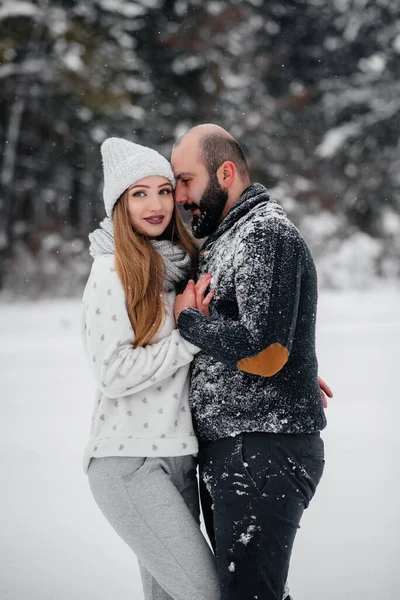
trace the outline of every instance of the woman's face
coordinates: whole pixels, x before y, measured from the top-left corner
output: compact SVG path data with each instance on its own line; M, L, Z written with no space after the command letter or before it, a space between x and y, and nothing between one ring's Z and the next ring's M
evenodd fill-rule
M174 201L172 184L166 178L159 176L148 176L137 181L128 188L128 210L132 226L140 233L144 234L150 237L156 237L161 235L169 225L174 209Z

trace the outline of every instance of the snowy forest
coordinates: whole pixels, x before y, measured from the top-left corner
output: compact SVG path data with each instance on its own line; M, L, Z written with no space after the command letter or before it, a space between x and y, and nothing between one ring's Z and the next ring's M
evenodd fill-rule
M281 203L310 245L318 266L320 286L327 288L364 288L378 285L384 279L398 282L400 274L400 0L136 0L3 0L0 4L0 294L5 299L80 295L90 267L87 235L104 216L100 144L107 136L120 136L155 148L168 157L174 140L193 125L204 122L220 123L240 141L248 159L253 179L267 185L273 197Z

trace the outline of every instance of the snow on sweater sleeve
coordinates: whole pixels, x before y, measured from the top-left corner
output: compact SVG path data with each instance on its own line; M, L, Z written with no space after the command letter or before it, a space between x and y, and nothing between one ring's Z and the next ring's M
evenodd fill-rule
M286 364L291 350L296 323L300 292L302 263L302 242L297 230L288 222L278 219L259 220L253 222L240 235L234 256L235 286L236 299L238 310L238 320L207 317L195 309L184 309L178 319L178 327L185 340L196 342L199 347L219 361L247 372L263 376L273 376ZM219 313L223 313L223 307L219 306Z
M175 329L166 337L157 343L133 348L134 334L126 309L124 291L114 264L114 257L105 255L95 260L83 297L85 319L86 347L90 363L100 390L109 398L115 398L131 394L152 386L170 376L182 366L189 364L199 349L182 338L179 332Z

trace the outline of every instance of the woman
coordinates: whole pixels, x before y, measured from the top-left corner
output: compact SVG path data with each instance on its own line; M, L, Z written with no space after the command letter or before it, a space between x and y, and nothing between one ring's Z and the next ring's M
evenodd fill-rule
M85 450L84 464L95 500L105 516L117 532L137 555L146 600L218 600L219 592L213 555L200 531L195 455L198 449L188 403L189 365L198 348L184 340L175 328L174 303L177 289L183 289L196 257L196 248L178 216L173 197L174 177L169 162L155 151L119 138L109 138L101 146L104 172L104 199L107 216L100 229L90 235L94 263L84 293L85 342L90 363L96 380L97 390L90 440ZM213 294L203 295L211 279L208 274L196 285L202 299L201 308L205 312Z

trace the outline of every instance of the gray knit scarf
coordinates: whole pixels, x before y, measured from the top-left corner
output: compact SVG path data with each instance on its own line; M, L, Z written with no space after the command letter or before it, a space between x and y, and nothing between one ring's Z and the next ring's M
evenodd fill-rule
M163 258L166 269L166 277L164 287L165 291L170 292L176 288L177 284L187 279L191 261L191 257L180 247L167 240L151 240L152 245ZM90 246L89 250L92 257L95 258L102 255L108 254L115 255L115 250L113 224L112 219L107 217L100 223L100 227L90 234L89 233Z

